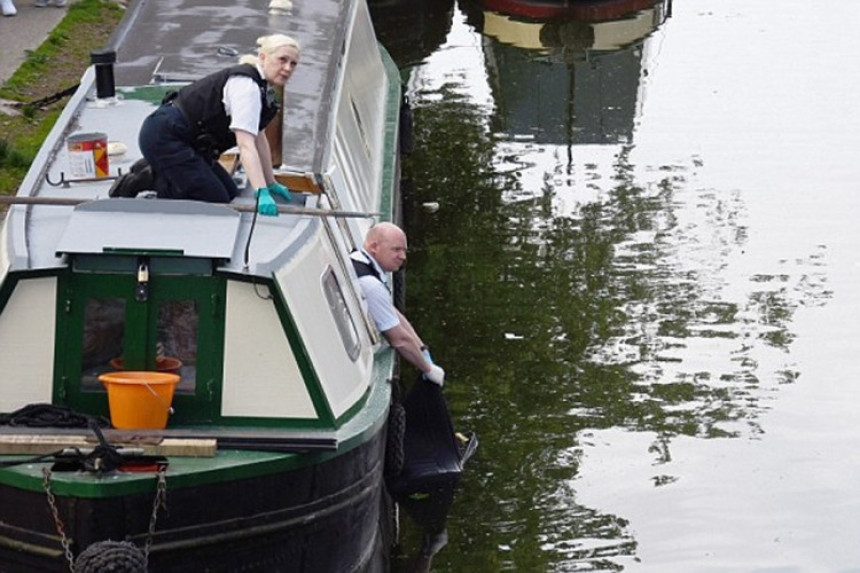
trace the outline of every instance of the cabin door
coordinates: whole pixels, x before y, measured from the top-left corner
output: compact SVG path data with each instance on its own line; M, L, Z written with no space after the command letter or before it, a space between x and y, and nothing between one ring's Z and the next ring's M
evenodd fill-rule
M148 272L146 285L141 284L137 274L90 273L69 275L67 284L60 290L58 314L57 378L55 385L55 402L67 404L77 411L108 415L106 392L98 377L102 373L117 370L149 370L174 372L181 376L173 402L175 420L183 423L210 422L215 418L220 400L221 357L223 346L223 306L225 282L211 276L171 276Z

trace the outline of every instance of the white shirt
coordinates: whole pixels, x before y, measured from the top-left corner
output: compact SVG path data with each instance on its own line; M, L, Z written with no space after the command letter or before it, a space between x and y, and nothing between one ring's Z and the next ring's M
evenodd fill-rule
M259 86L251 77L239 75L233 75L227 81L223 90L222 99L226 114L230 117L231 122L229 127L232 131L241 130L256 136L259 131L259 126L262 109Z
M372 275L359 276L359 283L368 306L368 312L380 333L383 333L399 325L400 321L394 306L391 294L384 283ZM350 257L358 261L372 264L384 281L388 276L373 258L363 250L351 253Z

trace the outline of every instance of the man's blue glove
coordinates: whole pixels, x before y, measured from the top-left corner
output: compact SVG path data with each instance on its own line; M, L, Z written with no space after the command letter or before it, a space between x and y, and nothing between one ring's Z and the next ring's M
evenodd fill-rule
M421 348L422 354L424 358L429 364L433 365L434 363L428 347L426 346L422 346Z
M291 201L291 194L288 188L277 181L273 181L268 187L269 192L273 194L278 195L287 201Z
M255 191L255 195L257 199L257 210L259 214L266 216L277 216L278 212L277 207L267 188L260 188Z

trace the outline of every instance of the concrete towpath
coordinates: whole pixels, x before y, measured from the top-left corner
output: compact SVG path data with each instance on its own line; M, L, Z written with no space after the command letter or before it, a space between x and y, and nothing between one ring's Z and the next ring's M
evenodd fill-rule
M49 34L65 16L67 11L67 7L57 8L52 0L48 6L39 8L34 5L34 0L14 0L18 15L10 17L5 17L0 14L0 85L4 84L25 60L28 52L36 49L42 44Z

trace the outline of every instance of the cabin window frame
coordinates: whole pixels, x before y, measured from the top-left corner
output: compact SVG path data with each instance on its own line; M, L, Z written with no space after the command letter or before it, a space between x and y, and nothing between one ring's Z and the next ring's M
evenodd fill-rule
M334 321L342 343L349 359L354 362L359 358L361 351L361 339L355 320L347 302L345 294L333 267L328 265L323 273L321 279L322 289L325 295L329 310Z
M172 270L172 263L160 264L158 260L150 260L149 297L145 302L135 301L136 272L127 272L129 268L137 269L137 264L124 264L82 272L69 271L60 275L55 343L55 359L54 402L65 404L77 411L94 415L109 415L106 390L102 388L83 388L83 348L85 312L89 299L121 299L125 303L123 354L128 353L131 357L129 369L142 364L146 370L155 370L155 348L158 337L159 310L166 301L194 301L197 324L193 391L178 389L173 401L174 414L171 419L182 424L216 422L220 415L223 349L224 345L224 303L226 296L226 279L220 277L180 274L173 272L159 273L159 268Z

